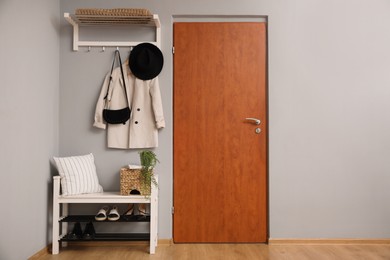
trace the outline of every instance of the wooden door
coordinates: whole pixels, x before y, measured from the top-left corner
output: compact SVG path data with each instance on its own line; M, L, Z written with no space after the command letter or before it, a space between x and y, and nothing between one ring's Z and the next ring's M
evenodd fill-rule
M258 22L226 23L180 23L174 23L174 194L173 237L175 242L265 242L267 238L267 129L266 24ZM259 125L245 118L256 118L262 120ZM256 128L262 129L260 133L256 133Z

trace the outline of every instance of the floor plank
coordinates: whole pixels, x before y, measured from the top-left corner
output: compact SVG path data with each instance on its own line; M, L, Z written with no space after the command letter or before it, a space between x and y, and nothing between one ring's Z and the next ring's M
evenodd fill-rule
M170 245L159 245L156 250L156 255L148 255L148 246L144 245L118 246L70 246L66 248L61 248L59 255L49 255L40 256L37 260L71 260L80 259L85 260L108 259L112 260L119 259L146 260L147 259L174 259L187 260L200 259L223 260L249 259L268 260L364 260L390 260L390 245L277 245L255 244L174 244Z

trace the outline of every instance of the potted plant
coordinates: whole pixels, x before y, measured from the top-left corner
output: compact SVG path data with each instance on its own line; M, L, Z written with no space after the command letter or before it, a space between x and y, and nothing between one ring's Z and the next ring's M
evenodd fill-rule
M148 150L144 150L139 153L140 155L140 160L142 168L141 169L141 183L147 187L151 187L152 183L156 187L158 187L158 184L153 173L153 170L158 161L156 154L153 152Z

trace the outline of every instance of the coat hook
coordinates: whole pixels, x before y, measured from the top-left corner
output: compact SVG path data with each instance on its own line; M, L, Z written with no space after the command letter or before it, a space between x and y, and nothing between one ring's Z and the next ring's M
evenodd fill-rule
M91 52L91 46L88 46L88 52Z
M116 50L119 51L119 47L117 45Z
M105 47L103 45L102 50L101 52L105 52Z

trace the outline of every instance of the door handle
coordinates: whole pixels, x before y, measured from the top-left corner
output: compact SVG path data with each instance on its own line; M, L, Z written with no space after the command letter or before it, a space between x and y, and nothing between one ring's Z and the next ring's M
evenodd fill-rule
M261 121L260 119L252 118L245 118L245 119L253 122L254 124L258 125L262 122Z

